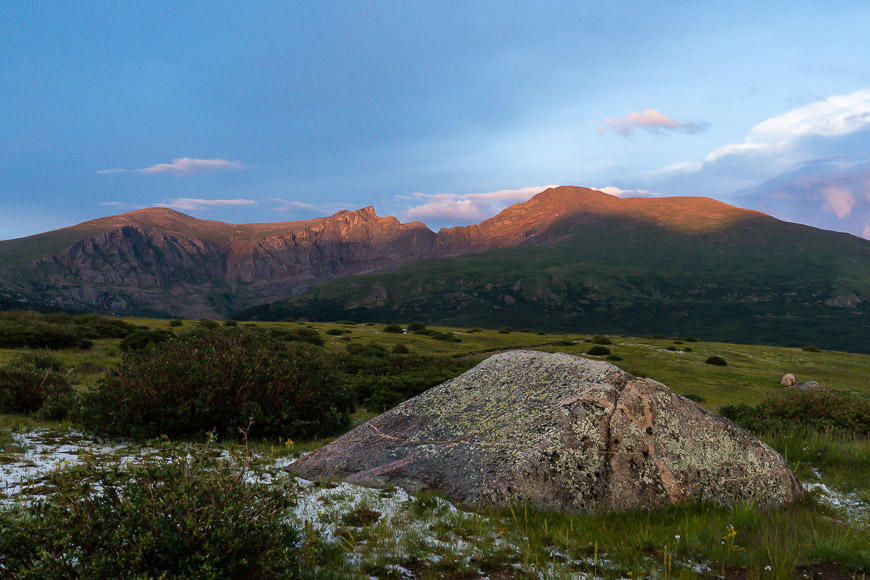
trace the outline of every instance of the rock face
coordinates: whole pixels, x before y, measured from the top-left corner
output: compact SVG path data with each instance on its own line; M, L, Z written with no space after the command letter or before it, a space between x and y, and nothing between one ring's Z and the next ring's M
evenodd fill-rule
M737 499L753 499L758 505L775 506L793 500L804 492L780 455L726 419L709 412L654 381L633 376L608 363L562 354L516 351L494 355L466 373L401 404L292 464L287 470L308 479L339 479L374 487L394 485L413 492L436 488L451 500L472 505L528 502L541 508L574 511L606 511L656 507L699 499L727 505Z

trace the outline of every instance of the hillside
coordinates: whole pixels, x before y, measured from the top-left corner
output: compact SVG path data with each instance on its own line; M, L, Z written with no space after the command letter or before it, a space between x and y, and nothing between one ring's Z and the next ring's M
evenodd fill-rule
M0 244L0 303L1 307L58 308L120 314L221 318L228 315L277 320L290 316L316 319L411 320L457 324L614 332L688 334L714 339L796 345L809 343L861 352L870 350L866 320L870 290L870 242L856 237L783 222L758 212L741 209L706 198L618 198L585 188L561 187L544 190L527 202L516 204L481 224L430 231L424 224L377 216L372 206L305 221L238 225L201 220L162 207L135 211Z
M681 220L677 210L690 213L679 199L665 200L636 200L635 208L658 208L662 213L644 212L641 219L611 213L563 223L569 234L551 244L496 249L480 254L420 261L392 272L333 280L294 298L241 312L238 316L272 320L303 316L319 320L414 320L455 325L568 330L638 334L663 333L719 340L799 346L812 343L855 352L869 352L870 242L851 236L778 221L761 213L723 210L723 217Z

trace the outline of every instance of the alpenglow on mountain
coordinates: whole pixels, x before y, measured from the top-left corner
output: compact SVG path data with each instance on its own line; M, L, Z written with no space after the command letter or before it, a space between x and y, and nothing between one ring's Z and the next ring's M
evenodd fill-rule
M443 229L435 234L421 222L401 223L394 217L378 217L371 207L304 221L237 225L197 219L163 207L135 211L29 237L0 242L0 305L5 308L57 308L105 313L214 318L236 315L265 319L293 317L423 322L613 332L685 333L710 338L753 340L798 345L808 342L863 352L870 351L867 319L870 294L870 242L856 237L794 224L704 198L618 198L582 187L551 188L477 225Z

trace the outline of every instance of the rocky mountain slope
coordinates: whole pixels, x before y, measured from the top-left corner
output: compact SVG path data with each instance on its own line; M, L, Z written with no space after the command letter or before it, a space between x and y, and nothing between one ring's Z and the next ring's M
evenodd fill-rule
M683 332L725 339L745 339L749 329L783 340L813 342L814 332L826 324L845 336L841 342L861 340L870 298L870 242L856 237L783 222L758 212L738 208L705 198L618 198L582 187L551 188L479 224L433 232L420 222L403 224L393 217L378 217L370 207L305 221L236 225L196 219L168 209L154 208L96 220L32 237L0 242L0 304L193 317L219 317L237 313L256 318L311 317L441 322L615 331Z

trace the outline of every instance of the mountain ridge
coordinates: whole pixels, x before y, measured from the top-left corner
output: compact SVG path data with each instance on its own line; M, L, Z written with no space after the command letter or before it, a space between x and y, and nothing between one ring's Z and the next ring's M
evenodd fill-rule
M567 319L595 317L566 298L596 302L594 296L607 296L606 309L621 301L636 304L658 295L681 301L679 291L652 287L643 280L661 278L651 265L668 274L660 281L692 296L702 295L705 282L739 301L763 300L789 304L789 278L806 278L814 283L790 283L807 289L801 301L861 310L870 297L863 275L844 273L850 260L855 271L870 270L870 242L850 236L780 221L765 214L705 198L619 198L588 188L564 186L542 191L528 201L515 204L482 223L431 231L425 224L378 216L372 206L307 220L253 224L234 224L198 219L167 208L150 208L98 219L25 238L0 242L0 303L117 313L217 318L240 312L257 316L278 312L283 300L289 300L296 316L302 303L319 315L368 306L371 312L415 314L403 301L420 302L422 294L411 296L400 289L417 284L422 291L444 278L457 288L442 288L444 294L470 292L472 286L523 286L522 277L538 279L540 295L559 295ZM478 268L478 279L455 280L444 264L456 260L494 264ZM343 301L329 289L366 284L366 276L383 277L363 295ZM523 303L522 292L503 291L494 303L484 301L486 310L494 304L512 312L511 300ZM769 284L775 275L740 265L748 260L763 261L768 270L787 263L781 280ZM420 275L410 281L398 279L407 268L416 273L428 268L438 276ZM735 272L730 282L703 264L712 261L718 268ZM670 262L654 258L665 243ZM332 301L330 307L312 307L320 300ZM753 280L767 291L751 292ZM729 283L737 290L729 293L721 289ZM531 272L529 264L539 264L539 271ZM528 299L530 311L538 307ZM595 281L586 272L597 272ZM633 253L647 258L634 260Z

